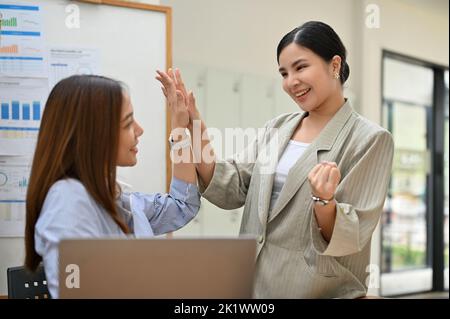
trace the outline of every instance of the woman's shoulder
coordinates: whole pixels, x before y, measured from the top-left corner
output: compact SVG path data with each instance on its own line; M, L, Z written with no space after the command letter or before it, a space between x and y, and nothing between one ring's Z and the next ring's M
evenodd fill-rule
M367 136L365 137L371 138L379 136L384 136L391 137L391 133L385 128L361 115L355 111L351 114L355 118L354 125L354 130L358 132L358 135Z
M291 112L289 113L283 113L268 121L265 126L269 128L279 128L284 125L292 121L296 121L302 116L303 112Z
M75 179L70 179L57 180L52 186L47 194L35 227L36 231L35 236L41 244L43 240L57 242L64 238L74 238L95 237L101 234L107 233L111 233L117 229L108 226L115 222L108 220L108 224L105 224L105 215L100 207L89 194L87 190L81 182Z
M66 179L61 179L55 182L50 188L48 194L59 193L64 193L68 192L70 193L74 193L74 195L87 195L87 191L83 184L78 180L73 178L64 178Z
M50 188L45 199L42 210L43 212L48 211L56 211L60 210L66 212L72 212L70 211L81 213L87 208L93 208L96 206L94 202L83 184L79 180L72 178L66 178L56 181Z

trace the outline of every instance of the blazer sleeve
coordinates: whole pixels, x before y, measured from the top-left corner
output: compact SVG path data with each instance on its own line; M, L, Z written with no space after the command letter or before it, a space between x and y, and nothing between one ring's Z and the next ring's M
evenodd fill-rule
M274 132L270 129L273 119L265 124L264 128L259 130L252 142L242 151L231 158L226 160L217 159L215 165L213 176L207 188L203 185L200 178L198 178L199 184L199 189L202 196L215 205L223 209L236 209L243 206L245 202L252 174L257 160L261 161L261 155L258 159L259 153L268 153L262 150L266 144L265 140L270 139L274 136ZM267 146L275 143L267 142ZM263 156L266 159L270 156Z
M357 152L355 156L359 158L337 187L335 198L337 203L334 229L329 244L325 241L320 233L314 212L311 215L311 235L314 248L318 254L339 257L360 252L369 242L381 215L386 196L391 174L394 146L391 134L383 130L375 135L370 141L366 152Z

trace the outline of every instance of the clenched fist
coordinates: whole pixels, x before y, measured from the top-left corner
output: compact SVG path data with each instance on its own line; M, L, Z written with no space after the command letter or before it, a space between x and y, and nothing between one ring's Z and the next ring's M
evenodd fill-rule
M314 167L311 171L308 176L309 182L311 186L312 192L313 195L322 199L329 200L333 198L341 177L339 169L335 162L321 162Z

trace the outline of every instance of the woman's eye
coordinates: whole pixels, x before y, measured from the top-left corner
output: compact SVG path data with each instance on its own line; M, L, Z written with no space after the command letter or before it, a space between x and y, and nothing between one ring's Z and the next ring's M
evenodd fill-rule
M298 66L297 69L298 71L306 67L306 65L300 65L302 66Z

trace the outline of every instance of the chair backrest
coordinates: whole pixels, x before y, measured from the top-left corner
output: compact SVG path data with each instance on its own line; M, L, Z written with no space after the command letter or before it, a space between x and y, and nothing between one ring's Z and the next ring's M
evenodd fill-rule
M7 269L8 297L10 299L49 299L50 295L48 291L47 283L43 266L41 265L37 268L36 272L32 273L27 270L22 266L16 267L12 267Z

